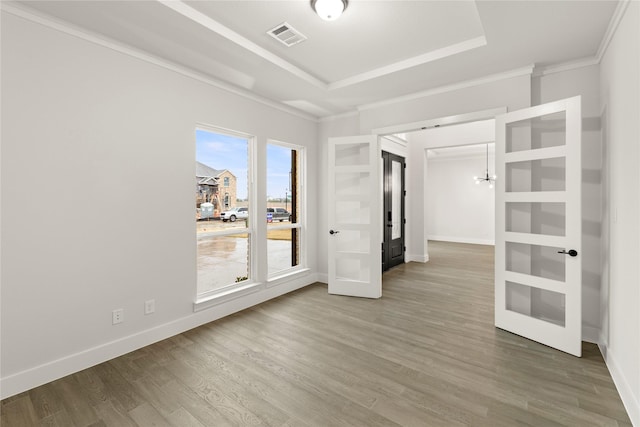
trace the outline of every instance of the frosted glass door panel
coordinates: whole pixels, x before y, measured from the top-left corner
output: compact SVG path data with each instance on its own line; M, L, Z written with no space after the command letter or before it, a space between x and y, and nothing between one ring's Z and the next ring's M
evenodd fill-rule
M561 293L520 284L513 282L506 282L506 309L521 314L526 315L535 319L542 320L560 326L565 326L565 295Z
M366 253L369 249L371 244L370 239L370 234L368 230L350 230L342 229L339 234L335 236L336 248L340 253L348 252L361 253Z
M515 162L506 164L506 185L505 190L508 192L527 192L550 191L564 191L566 188L566 170L564 158L551 158L538 160Z
M351 224L368 224L371 211L370 202L361 201L336 201L336 208L335 217L336 225Z
M505 270L517 273L526 274L542 278L560 281L565 281L567 257L557 253L565 248L559 247L553 247L507 242L505 251L506 259Z
M364 256L360 256L359 254L347 253L339 253L339 257L336 262L336 278L343 281L368 282L370 279L369 273L371 260Z
M355 143L351 144L345 144L337 145L335 149L335 166L365 166L369 164L371 159L369 154L370 146L366 143Z
M505 215L506 231L511 232L558 236L565 236L566 232L566 203L560 203L520 202L507 202L505 205Z
M565 111L555 113L519 121L507 124L506 135L506 153L511 153L520 151L533 150L544 148L556 147L566 145L566 122Z
M370 188L371 182L369 173L363 172L355 172L341 171L336 174L336 196L350 196L356 198L367 194Z

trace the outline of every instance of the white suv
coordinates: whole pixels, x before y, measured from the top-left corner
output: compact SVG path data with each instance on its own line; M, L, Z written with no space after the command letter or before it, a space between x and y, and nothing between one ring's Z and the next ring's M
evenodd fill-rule
M248 208L244 207L236 207L221 213L220 216L223 222L229 221L234 223L238 219L248 219Z

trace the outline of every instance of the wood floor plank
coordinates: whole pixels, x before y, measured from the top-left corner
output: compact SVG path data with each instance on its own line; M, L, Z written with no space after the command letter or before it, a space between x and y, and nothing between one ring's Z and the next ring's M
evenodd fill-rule
M235 365L221 354L209 351L205 346L195 345L184 351L181 360L189 360L192 367L195 359L206 358L210 364L204 376L207 382L228 400L234 402L241 407L240 411L247 411L258 419L260 425L279 426L289 419L289 415L264 399L264 396L270 394L268 386L260 387L254 383L245 384L243 380L245 369L237 370ZM198 370L198 375L202 375L202 371Z
M37 414L32 402L28 394L24 393L18 398L14 399L1 407L2 412L0 415L0 424L3 426L24 426L37 425L40 419Z
M230 427L234 425L222 415L218 410L203 399L193 390L177 381L171 381L161 387L163 390L174 398L178 404L182 407L201 423L208 426Z
M143 427L171 427L168 421L150 404L146 402L129 411L129 416L135 421L138 426Z
M127 412L122 409L121 405L117 404L110 400L94 405L94 409L100 418L107 426L132 427L137 426L137 423L131 418Z
M80 426L85 426L93 424L99 421L99 418L95 412L81 385L76 379L74 375L72 375L62 379L56 383L59 388L59 395L64 397L63 403L65 411L73 421L73 425Z
M599 350L594 344L583 343L583 358L577 358L493 327L493 247L429 241L430 257L429 263L410 263L396 267L383 275L383 298L375 300L328 295L326 285L315 284L96 366L2 401L2 427L59 426L110 426L123 427L156 425L211 427L260 425L277 427L374 426L468 426L488 427L537 426L631 426L630 422Z
M170 414L167 418L171 425L175 427L207 427L199 421L192 415L187 411L181 407L179 409Z
M54 414L65 409L61 397L58 393L58 389L50 384L45 384L45 385L29 391L28 394L37 415L41 420L51 416L52 419Z

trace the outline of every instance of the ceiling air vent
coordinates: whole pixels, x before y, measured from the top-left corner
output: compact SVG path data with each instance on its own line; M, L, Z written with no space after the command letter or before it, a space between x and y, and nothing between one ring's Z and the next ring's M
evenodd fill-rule
M303 41L308 38L302 34L298 31L291 27L288 23L285 22L268 31L267 33L274 38L288 47L290 47Z

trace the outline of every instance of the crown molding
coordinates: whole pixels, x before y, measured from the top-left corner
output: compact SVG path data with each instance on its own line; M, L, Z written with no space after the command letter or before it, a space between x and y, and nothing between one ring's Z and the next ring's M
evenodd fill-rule
M342 113L334 115L326 116L319 119L319 122L323 123L348 118L355 117L359 116L359 112L357 110L353 110L345 113Z
M600 64L607 49L631 0L621 0L618 3L595 55L576 60L541 67L537 67L533 75L537 77L581 68Z
M32 10L27 10L24 5L19 5L12 1L2 0L0 4L0 10L29 21L78 38L160 67L236 95L312 122L318 122L318 118L286 105L258 95L254 93L210 77L202 73L197 72L189 68L151 54L120 42L68 23Z
M600 63L610 43L627 8L631 0L621 0L618 4L613 14L606 31L600 44L595 57L597 59L597 63Z
M358 111L363 111L382 107L399 103L432 96L439 94L450 92L471 87L483 85L520 76L529 75L533 74L534 65L532 64L524 67L475 79L468 80L448 85L446 85L415 93L382 101L360 105L357 107Z
M546 66L536 67L532 76L537 77L582 68L599 64L599 60L594 56L588 57L572 61L562 63L554 64Z

